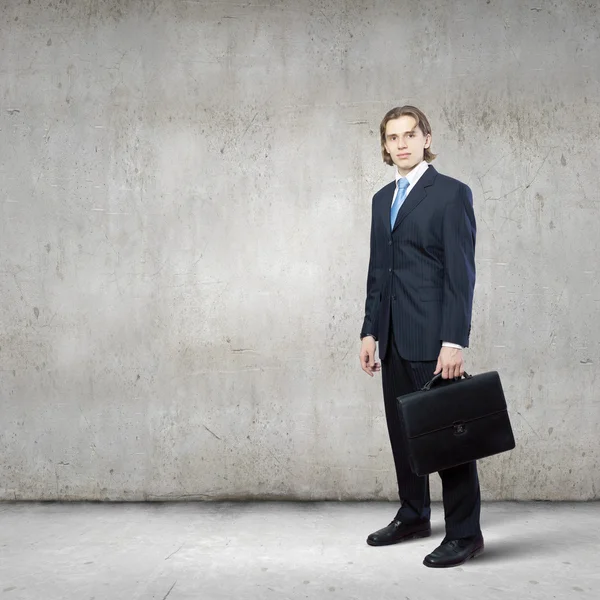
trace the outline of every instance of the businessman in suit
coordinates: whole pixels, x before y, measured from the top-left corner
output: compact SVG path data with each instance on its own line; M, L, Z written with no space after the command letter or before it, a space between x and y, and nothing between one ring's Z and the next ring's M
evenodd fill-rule
M471 190L464 183L439 173L429 163L436 157L431 151L431 128L425 115L415 106L393 108L385 116L380 127L383 162L395 166L395 180L378 191L373 198L367 290L360 356L362 369L371 376L381 370L386 418L396 471L401 506L391 524L367 536L367 544L374 546L388 545L431 535L429 478L417 476L410 469L396 402L397 397L417 390L440 371L444 379L458 377L464 373L462 349L468 346L475 279L474 258L476 227ZM441 471L446 533L441 545L423 559L427 567L450 567L459 565L481 553L484 545L480 527L480 494L476 462ZM377 342L381 364L375 361Z

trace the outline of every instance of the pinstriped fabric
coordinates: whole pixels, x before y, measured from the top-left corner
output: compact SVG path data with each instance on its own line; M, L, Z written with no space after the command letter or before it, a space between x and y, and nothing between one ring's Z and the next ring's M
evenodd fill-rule
M388 336L391 321L401 354L405 359L413 361L436 360L442 341L453 342L468 347L475 280L475 263L474 259L476 226L471 191L464 183L438 173L430 166L405 199L393 229L389 228L389 211L395 188L394 183L384 186L373 198L369 271L367 281L367 296L362 334L370 333L379 338L379 355L383 359L389 347Z
M399 494L402 504L396 517L406 523L430 518L430 502L428 477L421 477L414 474L409 466L406 442L401 425L396 399L399 397L415 391L415 384L410 363L402 360L399 355L392 334L391 346L385 358L382 362L382 378L385 412L396 472ZM428 363L430 372L434 372L435 363ZM422 371L428 367L419 367Z
M362 333L375 335L379 341L379 355L382 361L382 379L386 417L398 482L399 493L402 503L397 517L408 523L430 515L429 478L415 476L410 469L396 402L397 397L420 389L432 376L443 340L468 347L475 275L474 259L476 226L471 191L464 183L438 173L430 166L407 196L392 228L389 217L395 182L385 186L373 197L370 256L365 311ZM479 533L480 496L476 465L472 463L441 472L447 538L471 537Z
M429 478L416 476L410 469L407 452L396 401L397 397L419 390L432 377L437 361L409 362L400 357L395 341L393 333L390 333L390 349L382 363L382 380L386 418L398 483L399 495L402 503L396 517L406 523L430 518ZM480 533L480 491L475 462L445 470L439 473L442 480L447 539L453 539L474 536Z
M480 507L481 503L480 492L476 463L472 462L439 472L442 481L443 493L443 503L444 507L447 539L455 539L474 536L480 534Z

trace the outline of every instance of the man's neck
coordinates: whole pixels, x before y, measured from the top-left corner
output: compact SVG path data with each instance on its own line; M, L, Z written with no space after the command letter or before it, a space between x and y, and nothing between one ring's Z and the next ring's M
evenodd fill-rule
M397 173L399 177L406 177L412 173L413 172L420 168L423 161L421 161L416 165L411 168L411 169L407 171L399 168L398 166L397 168Z

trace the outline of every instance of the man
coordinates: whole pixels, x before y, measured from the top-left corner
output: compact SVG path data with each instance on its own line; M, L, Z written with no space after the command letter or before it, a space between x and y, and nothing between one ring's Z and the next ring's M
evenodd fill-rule
M401 506L391 524L368 536L367 543L373 546L387 545L431 535L429 477L419 477L411 471L398 413L396 398L419 389L436 374L441 372L444 379L458 377L464 373L462 348L468 346L475 279L474 251L476 226L471 191L467 185L437 172L429 163L436 157L431 151L431 128L425 115L416 107L405 106L392 109L386 114L380 127L383 162L396 167L396 180L379 190L373 198L367 290L360 356L362 369L371 376L381 369L386 418L396 470ZM449 567L459 565L481 553L484 546L480 528L480 493L476 467L475 462L441 471L446 535L440 546L423 559L427 567ZM380 364L375 361L376 341L379 345Z

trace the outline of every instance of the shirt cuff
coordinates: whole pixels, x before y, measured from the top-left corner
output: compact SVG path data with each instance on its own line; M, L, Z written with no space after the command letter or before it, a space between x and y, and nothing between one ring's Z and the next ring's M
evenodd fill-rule
M443 347L449 347L463 350L463 347L457 344L449 342L445 342L445 341L441 343Z
M378 341L376 336L374 334L368 333L361 333L360 338L361 340L366 337L373 337L375 341Z

